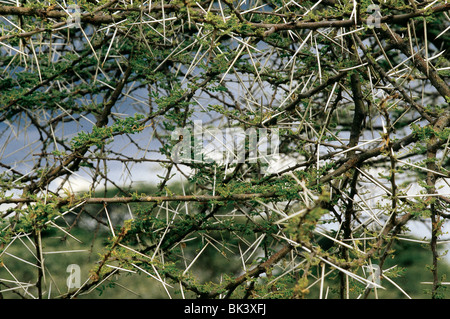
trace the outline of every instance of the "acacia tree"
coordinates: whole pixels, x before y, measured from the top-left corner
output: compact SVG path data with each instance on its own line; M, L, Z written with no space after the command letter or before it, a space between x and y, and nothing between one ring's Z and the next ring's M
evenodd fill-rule
M408 238L412 226L418 221L430 227L425 237L431 256L431 297L442 297L439 246L445 221L449 216L449 100L448 1L396 0L379 1L343 0L300 1L257 0L241 1L169 1L73 0L2 1L0 8L2 31L0 36L2 72L0 82L1 155L0 286L6 298L11 291L23 298L63 297L70 298L85 294L119 274L140 273L164 288L170 297L174 289L187 297L220 298L326 298L329 288L342 298L368 297L382 287L410 295L395 283L396 270L385 266L387 258L398 258L394 243ZM49 233L68 241L77 240L75 231L84 218L110 233L99 258L91 261L91 272L67 293L52 289L52 275L45 257ZM214 251L222 266L219 280L200 280L195 268L201 259ZM28 250L30 256L19 261L34 265L32 281L21 278L19 270L8 266L16 246ZM136 191L137 181L157 181L157 186L150 194ZM111 216L112 205L126 207L125 221L117 222ZM74 191L74 182L84 180L86 187L82 193ZM183 180L178 188L172 188L173 181ZM95 214L88 208L99 207Z

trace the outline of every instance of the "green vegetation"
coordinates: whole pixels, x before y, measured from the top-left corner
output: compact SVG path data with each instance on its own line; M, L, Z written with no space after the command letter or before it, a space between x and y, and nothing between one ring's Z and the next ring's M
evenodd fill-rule
M450 111L448 11L449 4L438 1L381 1L181 0L165 1L19 0L0 3L0 297L7 298L268 298L290 299L313 298L445 298L448 269L445 255L450 204L449 163ZM418 233L416 225L427 226Z

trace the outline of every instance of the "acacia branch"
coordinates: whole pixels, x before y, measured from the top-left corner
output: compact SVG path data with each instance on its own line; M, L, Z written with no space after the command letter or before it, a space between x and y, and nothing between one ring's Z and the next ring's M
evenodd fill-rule
M303 21L284 23L255 23L247 21L241 21L249 24L255 28L260 28L267 29L265 37L275 32L306 29L313 30L324 28L335 28L350 27L355 25L355 19L348 19L346 20ZM50 10L27 7L4 6L0 6L0 15L37 16L43 18L60 19L64 19L68 17L67 13L61 10ZM450 10L450 4L446 3L441 5L436 6L428 10L419 10L409 13L385 16L380 19L380 23L403 23L413 18L446 11ZM81 13L80 18L81 22L97 25L115 23L125 18L127 13L122 11L113 15L109 14L105 14ZM141 8L128 9L128 11L148 12L149 10L154 11L163 11L167 12L174 11L178 11L181 7L180 5L170 4L162 5L153 5L150 9L147 5ZM12 37L27 37L39 32L48 30L44 28L39 28L34 31L18 34L0 37L0 41ZM240 10L235 10L235 13L243 20ZM65 25L63 21L58 27ZM198 11L200 17L203 11ZM362 20L357 22L362 25ZM195 11L199 8L191 8ZM192 17L193 20L200 18Z
M315 22L311 21L310 22L300 21L292 23L271 24L267 23L251 23L255 27L270 29L264 34L267 36L275 32L291 30L298 30L305 29L314 30L322 28L339 28L355 26L355 19L348 19L346 20L327 20ZM408 13L402 14L385 16L380 18L380 23L404 23L412 18L429 15L430 13L435 13L444 12L450 10L450 3L439 5L432 8L428 11L423 9ZM357 21L359 25L363 24L361 20Z
M174 202L178 201L183 202L198 202L221 201L245 201L263 198L276 198L280 196L272 192L267 193L253 193L231 194L229 196L213 195L184 195L162 196L149 196L127 197L105 197L83 198L78 199L71 197L65 197L55 198L56 202L61 205L64 205L69 203L76 204L82 203L86 204L121 203L125 204L130 203L170 202ZM44 201L43 199L33 198L5 198L0 200L0 204L34 203Z
M431 83L441 95L444 99L450 96L450 88L448 84L439 76L437 71L429 65L429 62L425 60L423 56L418 52L412 52L409 45L404 41L400 35L394 32L391 28L387 27L387 29L382 31L385 37L390 39L393 44L409 57L414 55L413 63L417 68L420 71L429 79ZM450 4L446 4L445 6L450 8Z
M244 274L236 278L231 282L223 288L228 291L228 298L236 288L250 278L255 277L264 272L271 266L275 264L290 252L295 246L289 245L285 245L279 250L275 253L266 261L256 266ZM206 296L209 298L214 298L218 296L221 292L212 292Z

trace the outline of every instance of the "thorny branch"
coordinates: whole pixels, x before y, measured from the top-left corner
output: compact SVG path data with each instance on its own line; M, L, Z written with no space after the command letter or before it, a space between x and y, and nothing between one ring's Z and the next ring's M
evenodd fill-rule
M269 1L249 1L248 7L237 1L176 1L131 3L121 0L113 0L97 6L93 1L78 0L79 25L69 26L71 14L62 2L41 1L19 5L0 5L0 66L0 124L1 154L0 277L4 295L42 298L48 295L50 267L43 260L55 232L67 242L80 242L75 231L95 224L92 242L102 239L107 243L82 286L54 296L67 299L91 293L122 273L142 273L162 288L169 298L175 292L203 298L288 298L323 297L323 284L335 289L341 298L370 297L377 289L360 269L377 262L382 277L391 280L386 265L398 242L411 235L406 227L416 219L432 226L428 237L432 259L431 298L442 298L442 278L440 274L441 243L450 202L449 141L450 125L448 71L448 2L410 1L393 8L391 3L379 3L379 25L369 26L370 13L363 3L325 0L314 3L291 1L282 5ZM36 278L32 285L10 271L13 260L35 265ZM14 255L14 249L28 249L23 238L35 245L29 261ZM183 146L184 161L176 161L173 151ZM320 267L327 267L339 280L314 270ZM209 254L220 261L217 266L201 260ZM402 296L418 295L393 287ZM263 274L268 277L268 285L258 283ZM84 182L77 190L76 181Z

